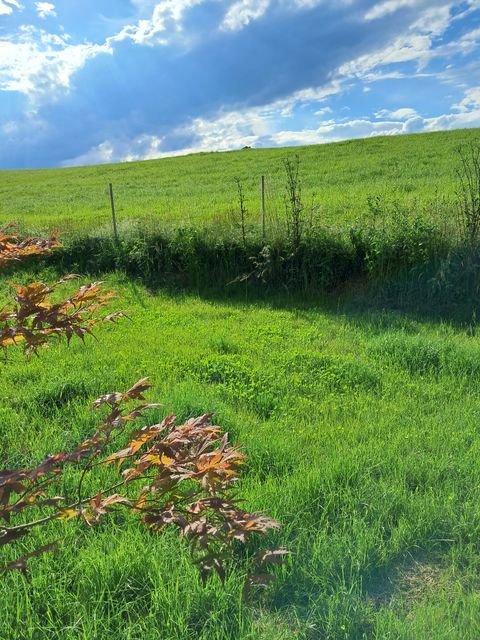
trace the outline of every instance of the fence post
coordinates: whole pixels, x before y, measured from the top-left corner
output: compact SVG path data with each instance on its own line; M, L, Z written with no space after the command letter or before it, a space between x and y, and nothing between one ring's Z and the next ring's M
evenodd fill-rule
M262 227L262 240L264 244L266 239L265 216L265 177L263 174L261 177L261 205Z
M112 214L113 227L115 242L118 243L119 241L117 225L116 218L115 208L112 183L109 183L109 189L111 206Z

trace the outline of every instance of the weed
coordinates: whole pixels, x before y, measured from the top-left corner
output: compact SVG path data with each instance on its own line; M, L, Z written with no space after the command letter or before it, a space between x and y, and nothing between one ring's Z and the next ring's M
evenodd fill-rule
M478 240L480 232L480 142L472 142L467 146L458 148L459 162L459 166L456 171L458 182L457 192L456 190L458 218L462 234L466 241L472 244Z
M288 157L283 160L286 178L286 186L285 207L286 219L287 237L293 252L297 252L301 244L305 224L304 215L305 212L301 194L301 185L299 172L300 166L300 158L298 154L292 159Z
M246 247L246 232L245 221L247 213L245 202L245 196L243 186L240 177L235 177L235 183L237 187L238 196L238 200L240 219L240 225L242 238L243 242L243 246Z

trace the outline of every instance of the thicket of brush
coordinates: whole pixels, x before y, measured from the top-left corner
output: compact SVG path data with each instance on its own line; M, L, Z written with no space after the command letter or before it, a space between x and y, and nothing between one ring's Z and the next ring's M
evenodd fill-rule
M108 237L83 236L68 239L64 246L48 259L58 273L70 271L95 275L117 270L139 279L153 289L161 287L230 296L243 295L262 296L281 291L293 294L311 295L346 291L388 306L424 309L463 307L469 317L480 301L480 243L467 242L453 234L449 236L433 225L417 220L412 220L390 228L352 228L349 233L324 229L308 234L295 250L285 239L264 245L254 238L248 238L245 245L240 237L216 237L206 230L184 228L170 233L133 233L117 245Z
M362 282L385 291L393 288L397 297L416 297L421 301L479 299L478 275L480 266L480 144L473 144L459 150L456 200L448 203L432 200L430 216L414 208L407 209L388 197L372 196L368 198L369 216L348 227L327 227L318 222L316 202L306 205L303 199L299 157L284 159L285 179L284 214L275 231L263 239L257 227L248 225L241 181L237 177L238 211L229 227L185 226L161 230L143 223L128 223L121 228L118 243L106 229L96 233L71 235L63 239L63 248L52 255L49 262L61 270L98 274L116 269L143 280L150 285L181 287L199 291L226 287L256 290L285 290L292 293L328 292L348 284Z
M153 285L168 285L201 290L229 286L273 290L283 289L291 292L330 291L359 278L378 284L392 277L406 276L419 277L419 269L437 277L436 289L452 286L462 274L465 259L472 268L480 251L476 244L462 242L460 238L418 218L406 219L382 229L372 226L355 226L346 231L324 228L310 229L295 246L287 236L265 243L247 232L245 240L239 235L219 236L207 228L187 227L165 232L150 231L146 228L131 228L119 243L105 235L77 235L65 239L64 246L48 259L50 264L62 270L96 274L117 269Z

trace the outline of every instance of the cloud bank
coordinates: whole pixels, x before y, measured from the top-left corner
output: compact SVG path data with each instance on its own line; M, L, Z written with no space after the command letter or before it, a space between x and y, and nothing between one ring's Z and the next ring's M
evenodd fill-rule
M421 0L343 0L333 3L317 0L146 0L85 2L82 19L68 1L37 2L27 9L15 0L0 0L0 114L0 167L51 166L162 156L200 150L324 142L343 138L480 125L478 116L480 77L475 64L480 48L480 3Z

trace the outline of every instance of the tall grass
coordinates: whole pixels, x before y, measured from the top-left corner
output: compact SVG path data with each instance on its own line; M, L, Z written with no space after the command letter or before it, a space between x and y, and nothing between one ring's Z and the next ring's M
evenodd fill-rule
M432 319L422 322L400 312L339 306L337 301L307 303L297 296L275 295L264 301L216 301L195 295L155 293L119 274L106 276L107 286L119 292L114 309L126 309L132 320L101 331L87 346L56 344L33 360L12 359L0 375L1 451L5 464L26 465L85 437L92 429L91 401L105 391L123 388L133 377L151 375L163 407L158 409L158 419L173 410L181 420L209 409L249 454L250 465L240 484L247 509L270 512L284 524L277 540L293 552L276 585L256 601L241 602L241 567L235 568L224 590L214 578L203 588L184 546L173 535L153 536L115 514L84 536L81 528L65 541L59 553L35 559L30 580L14 573L0 579L1 640L83 640L108 637L123 640L381 640L475 640L479 636L480 538L479 406L480 346L478 337L462 328ZM57 521L41 538L63 537L68 525ZM5 295L7 282L0 278L0 298ZM16 274L16 279L31 279L31 274ZM12 388L22 390L12 398Z
M465 147L460 147L458 151L459 157L459 165L457 169L458 185L456 195L457 202L458 218L461 230L465 239L471 243L477 242L480 234L480 140Z
M111 226L111 218L108 183L113 183L118 221L123 223L134 220L145 221L161 229L189 226L229 227L230 212L238 200L234 177L241 179L244 190L247 225L253 225L261 234L260 179L264 174L267 187L266 210L267 236L269 240L276 235L277 220L284 213L285 171L283 160L294 152L284 149L252 149L233 152L203 154L149 161L66 169L0 172L0 224L16 221L28 232L47 230L54 226L65 232L96 232L103 226ZM313 216L313 222L328 226L350 226L357 218L369 213L368 197L392 198L409 210L417 208L419 215L431 216L430 202L438 198L453 202L457 188L455 169L457 162L456 148L478 138L478 130L469 130L377 138L295 148L301 159L302 199L308 205L314 198L321 206ZM382 208L381 215L394 216L395 210ZM454 217L453 207L449 214Z
M247 280L251 286L292 291L329 291L360 277L375 282L428 265L437 267L457 245L451 236L445 235L442 229L420 218L405 218L395 224L376 226L355 226L343 231L319 227L306 230L293 246L291 236L280 236L265 245L255 233L241 231L226 237L198 227L185 227L163 232L141 226L123 230L121 242L117 245L109 235L77 234L65 238L63 247L49 259L50 264L57 266L60 270L90 273L119 269L152 283L169 284L198 289L225 287L235 281Z

